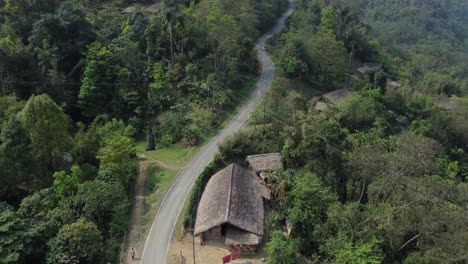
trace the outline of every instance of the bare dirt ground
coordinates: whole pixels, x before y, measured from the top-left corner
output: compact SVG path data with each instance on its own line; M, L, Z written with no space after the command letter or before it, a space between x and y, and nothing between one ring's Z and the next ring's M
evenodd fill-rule
M209 264L214 263L222 263L222 258L230 253L228 247L221 241L213 241L205 243L204 245L200 245L199 237L195 237L195 257L196 263L205 263ZM167 263L172 264L181 264L183 255L186 264L194 263L193 260L193 246L191 233L187 233L180 238L174 238L171 244L167 257ZM265 252L262 250L254 254L241 254L241 258L230 263L236 262L249 261L253 264L259 264L263 263L261 259L265 257Z
M140 165L140 171L136 179L134 190L134 200L132 201L132 205L130 223L129 236L127 237L126 246L122 255L124 258L124 263L138 263L140 262L138 257L141 253L143 249L144 243L144 235L141 228L138 227L142 225L143 217L146 211L145 208L147 206L145 198L145 184L148 177L148 167L152 162L141 162ZM135 249L136 255L136 259L132 260L130 254L131 247Z

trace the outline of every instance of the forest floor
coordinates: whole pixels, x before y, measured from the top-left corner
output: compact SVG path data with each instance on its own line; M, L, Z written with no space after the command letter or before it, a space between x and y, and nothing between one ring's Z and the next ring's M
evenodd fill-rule
M140 258L144 245L146 236L151 226L151 222L155 215L165 194L171 185L178 172L198 151L199 147L187 148L178 145L174 145L168 148L163 148L152 151L145 151L146 141L139 141L136 146L137 150L137 155L140 161L140 170L133 187L132 204L128 236L126 236L125 243L121 257L121 263L139 263ZM136 258L132 261L130 254L132 247L136 253Z

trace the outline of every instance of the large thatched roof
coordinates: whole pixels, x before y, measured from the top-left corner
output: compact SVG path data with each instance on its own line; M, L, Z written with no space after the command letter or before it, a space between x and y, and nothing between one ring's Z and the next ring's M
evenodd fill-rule
M341 105L346 98L351 95L350 91L346 89L342 89L338 90L335 90L328 93L322 96L325 98L329 101L334 105L337 106Z
M280 153L270 153L268 154L251 155L246 157L246 159L250 166L254 171L258 173L263 172L268 172L281 170L283 169L282 158L282 157Z
M195 226L195 235L199 234L222 224L228 224L258 235L263 235L263 226L264 216L263 199L260 185L256 176L252 173L235 164L231 164L211 177L201 198L198 208Z

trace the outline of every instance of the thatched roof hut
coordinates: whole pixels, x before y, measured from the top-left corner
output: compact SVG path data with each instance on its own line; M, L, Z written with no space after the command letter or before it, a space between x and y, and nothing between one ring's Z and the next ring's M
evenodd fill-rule
M256 176L252 173L235 164L231 164L211 177L201 198L198 208L195 226L195 236L209 230L226 224L257 235L263 235L264 210L263 205L262 188Z
M358 68L357 71L361 74L365 74L370 71L372 70L376 70L375 71L383 69L384 65L380 63L364 63L363 67Z
M282 158L281 154L279 153L270 153L266 154L262 154L246 156L248 157L246 159L252 169L257 173L265 172L269 172L281 170L283 169Z
M150 13L156 13L160 5L160 3L158 2L156 3L154 3L147 7L145 10Z
M349 90L345 89L338 89L340 90L335 90L328 93L322 96L325 98L331 103L335 106L338 106L342 104L345 99L351 95L351 93Z
M334 107L329 104L322 102L317 102L315 105L315 110L323 112L324 111L326 111Z
M128 14L133 12L136 11L136 6L132 5L132 6L127 7L124 9L122 11L123 14Z
M393 89L397 89L401 87L401 84L395 81L390 81L388 82L387 83L387 90L388 88Z

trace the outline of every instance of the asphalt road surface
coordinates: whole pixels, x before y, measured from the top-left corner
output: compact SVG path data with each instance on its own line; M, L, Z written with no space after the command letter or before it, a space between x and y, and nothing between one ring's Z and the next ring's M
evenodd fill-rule
M162 264L166 263L166 257L169 247L176 222L183 207L185 200L189 193L194 182L199 175L214 157L218 150L218 144L228 137L236 133L247 121L250 117L256 105L259 103L270 86L275 74L275 66L271 59L265 51L265 42L275 34L279 33L284 26L286 20L291 14L295 4L291 1L288 10L279 20L274 28L269 32L261 37L256 44L256 48L262 68L262 72L259 80L247 103L241 108L239 112L227 126L223 129L208 143L201 150L179 174L171 187L165 197L153 222L145 244L141 259L141 263L146 264Z

